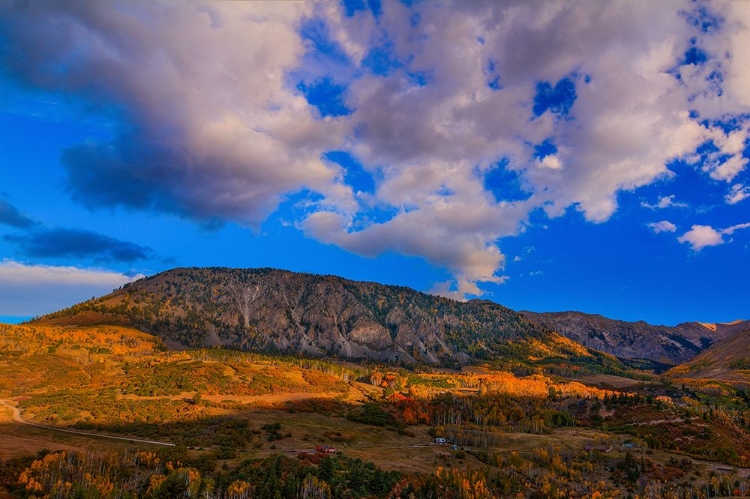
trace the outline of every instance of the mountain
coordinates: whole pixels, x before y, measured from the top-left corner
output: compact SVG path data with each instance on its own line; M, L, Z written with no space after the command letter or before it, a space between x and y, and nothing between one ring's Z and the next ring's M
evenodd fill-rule
M721 325L727 333L726 337L686 363L671 369L667 374L673 377L680 378L727 381L733 383L739 383L745 386L750 385L750 321L737 321L730 324Z
M159 336L171 347L227 346L240 349L269 350L298 354L409 363L456 365L479 360L564 358L601 356L530 322L516 312L490 301L475 300L465 303L426 294L404 287L352 281L337 277L303 274L271 269L179 268L137 281L101 298L91 300L40 319L44 323L62 325L102 323L128 325Z
M611 354L622 359L647 359L655 362L674 365L688 361L718 341L728 337L738 330L750 327L750 321L738 321L728 324L710 324L695 322L682 323L675 326L655 326L642 321L630 322L609 319L599 315L594 315L577 312L539 313L523 311L522 315L538 326L555 331L568 338L587 347Z

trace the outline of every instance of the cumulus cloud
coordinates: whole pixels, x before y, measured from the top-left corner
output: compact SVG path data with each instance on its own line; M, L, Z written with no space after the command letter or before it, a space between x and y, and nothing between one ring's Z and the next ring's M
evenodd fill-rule
M384 2L375 17L368 9L349 12L336 2L126 2L115 8L103 2L45 2L31 1L0 6L0 29L7 42L0 51L0 64L25 85L76 95L91 107L119 115L121 121L112 141L75 145L62 153L71 197L90 208L118 206L172 213L208 224L229 220L256 227L288 197L305 189L316 195L296 224L310 236L366 256L391 251L424 258L453 272L454 281L441 286L446 293L480 294L482 282L501 282L505 259L498 242L525 229L532 211L542 209L551 218L576 208L589 222L605 223L618 208L618 193L675 177L666 165L682 158L710 179L735 184L748 165L744 150L750 131L743 117L750 113L750 66L745 48L750 32L750 9L746 3L729 1L697 5L690 1L638 2L426 2ZM331 150L347 151L373 180L372 192L360 193L347 184L347 166L324 159ZM485 186L486 173L501 169L519 182L525 198L503 199ZM684 234L685 241L713 241L706 230ZM714 11L709 23L696 21L697 11ZM654 207L681 206L666 195ZM739 202L746 191L735 188L729 201Z
M679 243L686 243L690 244L693 250L698 251L708 246L715 246L723 244L725 242L723 238L722 233L718 231L710 226L702 225L693 225L690 230L678 238Z
M58 266L30 265L10 260L2 260L0 266L0 315L15 316L33 316L52 312L90 298L110 292L126 283L143 277L142 275L128 276L121 273L108 270Z
M665 220L657 222L648 224L648 226L652 229L654 233L671 232L676 232L677 228L675 224Z
M726 241L724 236L733 234L735 231L747 228L750 228L750 223L745 223L732 226L722 230L717 230L710 226L702 225L693 225L690 230L678 238L678 241L682 243L689 243L694 251L699 251L705 247L723 245Z
M24 234L7 235L2 238L19 246L26 256L34 258L53 258L57 257L70 258L92 258L96 261L106 261L129 262L146 259L153 255L152 250L128 241L124 241L87 230L55 228L35 230Z
M497 270L504 267L505 259L493 238L495 231L510 233L515 225L505 220L517 220L518 215L512 212L519 209L517 205L506 205L507 217L495 218L497 211L488 203L479 201L475 203L463 203L457 200L449 201L438 195L430 202L424 202L421 209L400 212L387 222L371 224L363 229L353 229L351 220L343 215L325 211L314 213L305 220L303 228L307 233L322 241L340 246L357 253L372 256L388 251L394 251L408 255L424 257L433 262L440 262L455 275L455 282L441 283L439 287L440 294L455 297L481 294L477 281L502 283L505 277L496 275Z
M0 199L0 224L2 224L17 228L25 229L37 224L34 220L23 214L14 206L11 203L4 199Z
M343 245L385 233L418 240L410 243L430 247L421 253L434 261L448 262L433 254L446 238L445 223L431 215L435 193L441 192L450 205L484 204L484 197L470 186L480 181L465 172L477 168L482 172L498 161L520 176L531 197L511 210L503 203L486 207L503 226L489 222L468 238L478 235L484 239L470 250L492 261L497 239L513 234L525 223L529 211L542 206L549 216L558 216L574 205L591 222L605 222L617 209L617 193L675 176L666 166L669 160L692 157L700 146L713 138L725 154L739 154L735 146L746 129L731 137L709 122L698 120L692 110L709 119L725 118L726 110L718 110L706 70L684 60L692 39L699 40L706 36L684 19L691 5L678 3L641 4L637 7L612 4L536 3L472 2L454 6L449 14L442 6L431 2L418 5L420 36L413 36L413 25L403 6L385 8L379 24L366 24L366 14L359 14L360 29L353 33L364 47L372 39L387 36L392 43L392 58L404 66L385 79L382 74L365 75L350 86L348 103L357 110L351 120L361 125L353 150L360 159L383 178L375 195L390 206L409 207L381 225L358 230L345 222L328 226L340 232L325 239ZM416 219L420 211L431 230L404 231L405 219ZM466 278L478 282L495 276L475 266ZM554 142L555 152L537 156L537 145ZM409 80L409 73L427 73L427 85ZM682 206L668 196L658 202L659 207ZM465 258L452 258L449 268L464 264ZM734 36L728 30L717 46ZM383 239L378 236L369 248L377 248ZM463 212L458 207L452 212L458 219Z

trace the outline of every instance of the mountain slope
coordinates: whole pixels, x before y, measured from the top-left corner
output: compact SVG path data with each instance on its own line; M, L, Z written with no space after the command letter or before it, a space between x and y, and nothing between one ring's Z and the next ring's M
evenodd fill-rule
M667 374L675 378L708 379L740 383L747 385L750 381L750 322L743 321L726 325L724 329L728 332L728 336L714 344L708 349L686 363L671 369Z
M716 342L727 337L745 325L750 325L750 321L739 321L729 324L707 324L696 322L683 323L676 326L657 326L648 324L642 321L630 322L609 319L599 315L593 315L576 312L538 313L523 311L523 315L532 322L542 327L555 331L564 336L587 347L602 351L624 359L646 359L656 362L675 365L688 361Z
M476 300L465 303L421 293L408 288L345 280L337 277L302 274L270 269L185 268L168 271L136 282L104 297L83 303L40 320L52 324L86 324L100 322L131 325L161 337L173 346L209 346L222 345L244 349L264 349L318 356L331 355L352 359L369 359L407 363L462 364L475 360L494 359L505 356L516 359L593 356L585 348L531 323L515 312L492 302Z

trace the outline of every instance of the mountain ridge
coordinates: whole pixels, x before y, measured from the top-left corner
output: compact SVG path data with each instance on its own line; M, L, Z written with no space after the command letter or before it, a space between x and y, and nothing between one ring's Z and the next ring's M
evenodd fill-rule
M173 347L225 346L248 350L269 349L286 353L415 364L459 365L482 360L555 357L593 356L588 350L556 334L531 323L515 312L497 303L488 301L462 302L427 294L402 286L389 286L373 282L360 282L329 275L305 274L275 269L177 268L131 283L110 294L44 317L39 321L62 325L95 320L128 324L160 337Z
M505 357L517 359L588 356L597 351L625 360L651 362L663 369L686 362L736 331L750 325L750 321L711 324L689 321L675 326L651 325L644 321L627 322L575 311L544 313L524 311L516 312L493 301L478 299L463 302L428 294L403 286L386 285L371 281L355 281L336 276L294 272L272 268L238 269L223 267L201 268L193 267L172 269L125 285L112 293L43 317L39 321L60 325L97 322L133 326L161 337L170 348L227 346L231 348L269 350L320 357L333 356L349 359L429 364L456 365Z

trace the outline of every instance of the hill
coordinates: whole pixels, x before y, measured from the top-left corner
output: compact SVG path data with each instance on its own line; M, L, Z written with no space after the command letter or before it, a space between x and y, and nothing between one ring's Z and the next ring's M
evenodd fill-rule
M524 317L539 326L556 332L587 347L608 353L622 359L647 359L654 362L675 365L688 361L717 342L744 328L750 328L750 321L738 321L728 324L709 324L697 322L689 322L671 326L652 325L642 321L636 322L629 322L610 319L599 315L594 315L577 312L539 313L523 311Z
M465 303L418 292L409 288L346 280L338 277L303 274L271 269L179 268L140 280L112 293L42 318L38 322L53 325L91 325L97 323L127 325L161 337L170 348L225 346L246 350L260 350L351 359L366 359L411 364L418 363L448 365L466 364L473 361L498 359L527 361L547 358L602 357L558 335L534 324L515 312L493 302L477 300Z

